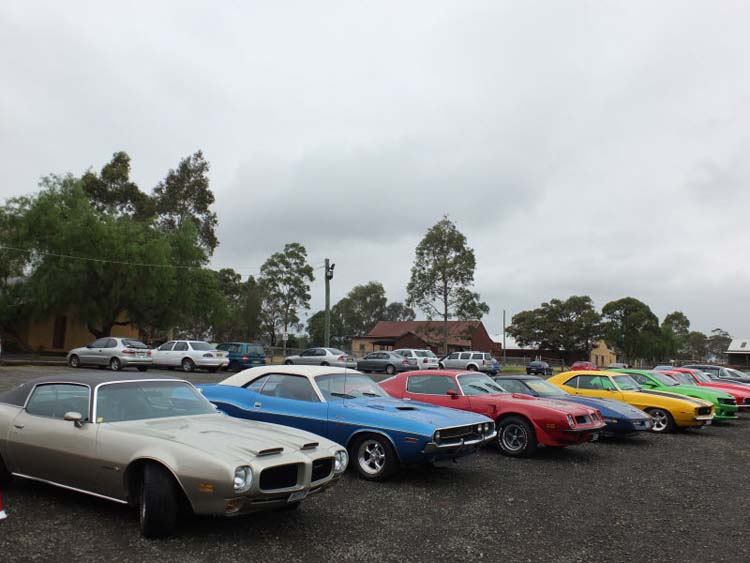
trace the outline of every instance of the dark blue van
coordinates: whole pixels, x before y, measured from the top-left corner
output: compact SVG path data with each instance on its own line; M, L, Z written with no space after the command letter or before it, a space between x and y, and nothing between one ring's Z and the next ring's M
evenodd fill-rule
M229 358L229 364L227 369L230 371L238 371L249 368L266 365L265 353L263 345L259 343L223 342L215 347L219 350L228 352Z

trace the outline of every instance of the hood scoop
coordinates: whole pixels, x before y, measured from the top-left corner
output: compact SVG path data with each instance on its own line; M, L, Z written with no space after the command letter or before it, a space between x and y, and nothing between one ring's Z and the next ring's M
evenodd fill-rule
M397 406L396 409L402 411L414 411L419 410L415 407L411 406Z
M257 457L261 457L273 455L282 453L284 449L283 447L279 447L275 448L272 448L261 450L257 453Z
M307 443L302 446L301 450L311 450L315 449L319 446L319 442L310 442L312 443Z

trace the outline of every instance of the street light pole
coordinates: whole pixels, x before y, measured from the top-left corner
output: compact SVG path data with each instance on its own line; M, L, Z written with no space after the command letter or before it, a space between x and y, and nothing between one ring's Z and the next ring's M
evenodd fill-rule
M324 341L324 347L330 347L330 281L333 277L333 272L336 264L330 264L330 260L326 257L325 262L325 318Z
M506 341L506 312L504 308L503 311L503 366L504 368L507 364Z

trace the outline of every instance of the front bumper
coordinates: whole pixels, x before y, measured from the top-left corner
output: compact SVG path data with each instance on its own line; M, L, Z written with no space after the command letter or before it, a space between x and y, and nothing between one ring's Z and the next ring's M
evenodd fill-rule
M483 434L481 438L467 440L461 439L454 442L448 442L442 443L430 442L426 444L423 453L429 456L445 457L449 458L472 453L481 446L491 441L497 437L497 432L494 428L491 432Z
M200 368L213 367L220 367L227 366L229 362L228 358L197 358L193 360L196 366Z

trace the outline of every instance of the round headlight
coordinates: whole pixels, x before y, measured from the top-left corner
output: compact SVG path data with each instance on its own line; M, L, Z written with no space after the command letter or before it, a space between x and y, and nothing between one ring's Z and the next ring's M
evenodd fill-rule
M346 469L349 461L348 454L345 450L340 450L335 453L334 460L335 460L334 467L334 472L338 474L339 473L343 473Z
M248 466L241 466L236 468L233 481L233 488L236 493L243 493L250 489L252 482L252 469Z
M485 431L485 432L489 432L491 430L490 423L485 423L484 427Z
M483 426L484 425L480 424L478 425L477 426L477 432L480 433L482 432Z
M575 421L572 415L568 414L567 416L566 414L567 421L570 427L573 428L575 424Z
M436 441L440 440L440 431L436 431L434 434L434 440Z

